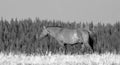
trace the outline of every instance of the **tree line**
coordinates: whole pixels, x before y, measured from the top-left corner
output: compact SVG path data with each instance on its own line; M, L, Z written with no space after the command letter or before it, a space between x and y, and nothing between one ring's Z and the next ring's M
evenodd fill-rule
M80 22L78 23L74 22L70 23L70 22L65 23L61 21L54 21L56 20L51 21L45 20L41 20L38 18L37 17L34 21L29 18L29 19L18 20L16 19L11 19L11 21L3 20L1 18L0 23L0 51L3 52L8 52L21 53L32 54L36 53L42 54L46 54L50 52L54 54L59 53L66 53L74 54L89 53L90 50L86 48L85 50L81 50L81 44L67 45L65 45L65 48L61 50L60 47L60 46L56 40L50 36L49 35L44 38L45 39L40 40L39 36L42 31L44 25L45 26L58 26L66 28L80 28L82 24L82 26L86 25L86 23L82 23ZM104 24L98 23L97 25L93 25L93 22L89 23L89 25L90 31L94 31L92 35L90 35L90 39L89 43L92 44L94 51L94 52L101 53L109 52L114 53L119 53L120 51L120 22L116 22L114 25L108 24Z

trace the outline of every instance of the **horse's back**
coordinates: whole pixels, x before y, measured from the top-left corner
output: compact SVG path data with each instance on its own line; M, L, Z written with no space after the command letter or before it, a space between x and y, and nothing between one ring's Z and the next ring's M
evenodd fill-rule
M61 30L58 35L58 38L64 41L64 42L71 43L71 44L74 43L73 37L74 39L74 34L76 34L76 31L72 29L68 29L64 28L66 29Z

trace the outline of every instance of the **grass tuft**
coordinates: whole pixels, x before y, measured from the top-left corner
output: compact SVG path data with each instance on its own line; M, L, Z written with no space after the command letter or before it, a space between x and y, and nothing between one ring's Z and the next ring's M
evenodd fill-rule
M120 55L118 54L114 54L110 53L100 54L100 55L96 53L92 54L78 55L68 55L70 54L66 55L60 54L56 54L54 55L50 53L47 55L38 55L40 54L36 55L30 55L28 56L24 54L18 54L20 55L11 53L8 54L0 53L0 65L120 65Z

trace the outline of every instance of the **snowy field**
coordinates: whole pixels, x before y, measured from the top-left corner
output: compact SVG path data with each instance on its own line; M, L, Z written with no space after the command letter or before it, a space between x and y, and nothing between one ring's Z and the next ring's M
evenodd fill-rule
M46 56L42 56L38 55L34 56L35 55L27 56L24 54L19 55L15 55L11 53L8 55L6 55L2 53L0 53L0 65L120 65L120 55L112 54L108 53L99 55L97 54L93 54L89 55L91 54L81 55L58 55L60 54L56 55L52 55L50 54Z

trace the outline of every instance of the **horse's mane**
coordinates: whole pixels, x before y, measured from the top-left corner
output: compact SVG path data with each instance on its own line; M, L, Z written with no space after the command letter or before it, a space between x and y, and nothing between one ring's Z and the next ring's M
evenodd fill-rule
M63 28L65 27L59 26L46 26L46 28L52 27Z

